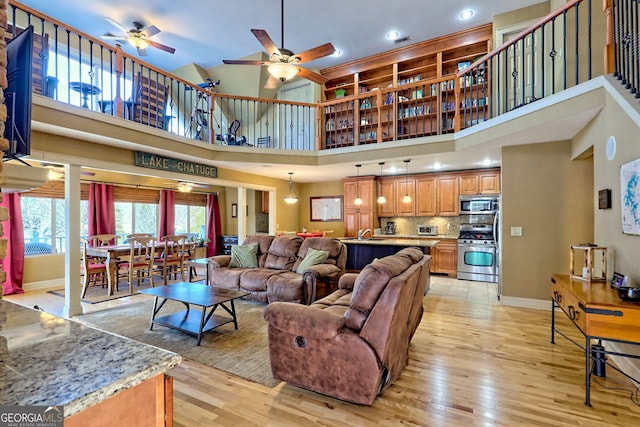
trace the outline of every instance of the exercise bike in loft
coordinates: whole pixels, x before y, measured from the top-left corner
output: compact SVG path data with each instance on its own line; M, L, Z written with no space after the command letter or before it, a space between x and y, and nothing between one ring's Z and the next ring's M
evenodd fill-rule
M198 91L196 101L194 104L188 125L185 130L185 136L193 139L202 140L206 139L205 131L208 127L208 101L206 96L205 98L205 92ZM220 84L220 79L214 82L210 79L207 79L207 82L198 84L199 87L212 89L216 86Z

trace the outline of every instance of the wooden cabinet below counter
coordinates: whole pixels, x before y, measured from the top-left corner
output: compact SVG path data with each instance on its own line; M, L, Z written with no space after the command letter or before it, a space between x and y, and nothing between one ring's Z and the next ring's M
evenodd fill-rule
M433 256L431 272L436 273L442 273L454 277L457 275L457 239L441 239L440 240L436 247L432 249L432 256Z

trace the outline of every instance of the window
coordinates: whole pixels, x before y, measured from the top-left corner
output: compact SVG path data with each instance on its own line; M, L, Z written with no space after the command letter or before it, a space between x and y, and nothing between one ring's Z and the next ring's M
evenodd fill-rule
M158 222L158 208L157 204L145 203L115 202L116 234L122 236L122 242L126 242L126 236L133 233L148 233L155 236L157 234Z
M189 240L204 239L206 231L206 208L202 206L182 205L176 204L175 209L175 234L189 234Z
M25 256L31 256L63 252L64 244L64 207L59 200L49 198L31 197L20 197L25 247Z

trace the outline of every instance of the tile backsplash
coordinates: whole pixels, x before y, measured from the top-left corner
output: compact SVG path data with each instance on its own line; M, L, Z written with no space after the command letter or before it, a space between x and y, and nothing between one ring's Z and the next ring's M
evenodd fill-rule
M454 217L400 217L380 218L380 225L383 233L386 225L387 221L394 221L397 226L396 234L411 236L417 235L417 225L429 225L438 226L438 236L447 236L458 237L461 223L482 223L493 224L493 215L462 215Z

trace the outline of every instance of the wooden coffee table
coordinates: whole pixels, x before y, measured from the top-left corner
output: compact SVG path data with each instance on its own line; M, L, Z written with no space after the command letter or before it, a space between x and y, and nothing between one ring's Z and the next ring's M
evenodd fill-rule
M196 283L179 282L169 285L140 290L139 292L155 296L150 325L150 330L154 330L152 325L156 324L179 330L197 336L197 346L200 345L203 332L211 330L227 323L233 322L236 330L238 329L234 300L250 294L247 292L216 288ZM185 311L170 314L160 317L156 317L168 299L181 302L187 307ZM214 315L215 310L220 306L232 317ZM190 305L200 306L202 310L191 310ZM163 300L158 304L159 298Z

